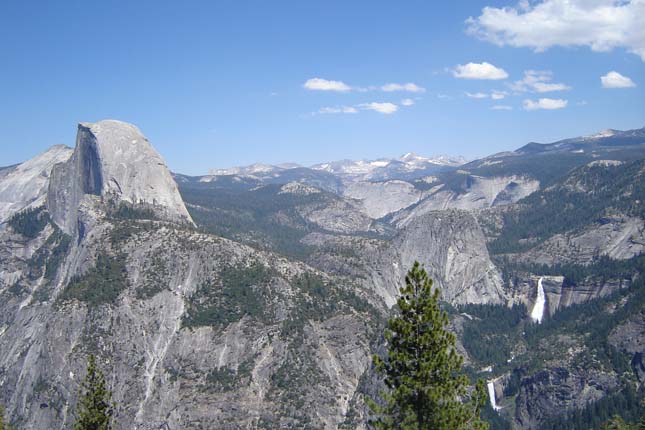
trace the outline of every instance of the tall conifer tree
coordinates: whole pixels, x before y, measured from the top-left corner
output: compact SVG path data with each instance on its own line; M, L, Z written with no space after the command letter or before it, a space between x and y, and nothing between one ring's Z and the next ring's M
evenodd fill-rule
M389 320L385 335L388 345L388 351L385 359L375 355L374 360L377 371L383 375L387 390L382 393L381 404L375 398L368 402L376 417L371 423L376 428L386 430L479 430L486 429L489 425L480 419L480 411L487 399L483 382L479 380L474 391L468 395L468 378L461 373L463 359L455 350L456 336L446 329L448 322L447 314L439 306L440 290L432 287L432 281L419 263L415 262L405 279L407 285L400 289L401 296L397 302L399 315Z
M3 406L0 406L0 430L8 430L8 427L6 423L5 422L4 413L5 415L5 410Z
M87 373L85 379L81 385L81 391L78 402L77 411L77 419L74 425L74 430L112 430L112 425L113 405L111 402L111 393L107 390L105 378L101 370L97 367L95 357L91 354L88 359Z

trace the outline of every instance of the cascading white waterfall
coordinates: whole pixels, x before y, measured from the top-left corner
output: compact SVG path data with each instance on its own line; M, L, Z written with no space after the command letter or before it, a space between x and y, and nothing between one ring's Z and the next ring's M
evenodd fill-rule
M494 381L488 381L487 385L490 402L492 408L497 411L501 408L496 404L495 391Z
M543 285L542 286L543 277L540 277L538 284L537 298L534 306L531 313L531 317L535 322L541 323L544 313L546 300Z

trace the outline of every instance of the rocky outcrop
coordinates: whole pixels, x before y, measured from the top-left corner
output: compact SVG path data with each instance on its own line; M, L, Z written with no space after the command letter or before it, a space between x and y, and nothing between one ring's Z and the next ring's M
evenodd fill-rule
M6 231L1 237L4 253L0 268L3 274L13 267L12 276L3 276L0 286L0 394L15 427L28 430L47 428L71 429L79 384L83 377L87 354L96 353L118 406L115 429L204 428L238 429L247 428L285 428L309 423L316 428L335 429L343 422L362 375L370 364L370 344L374 338L378 312L363 303L340 279L330 278L304 265L227 240L198 233L175 224L145 221L105 222L92 226L80 243L75 242L53 277L31 272L30 263L46 246L54 228L45 229L29 246L19 247ZM122 260L127 282L112 300L95 302L87 298L66 296L70 278L90 274L99 254ZM302 282L305 274L325 282L314 287ZM259 270L263 275L244 282L245 270ZM222 281L225 271L237 270L235 277Z
M512 176L487 177L471 175L464 173L462 188L455 190L439 184L430 189L419 203L397 213L393 217L392 222L400 227L404 226L413 219L426 213L439 210L454 209L472 210L510 204L515 202L539 189L539 181L528 177Z
M637 375L642 384L645 380L645 309L641 309L639 313L631 316L625 322L614 329L610 334L608 339L610 344L619 350L627 353L632 356L631 363L632 368Z
M615 375L595 369L583 370L573 370L563 367L556 367L543 370L530 377L524 378L521 384L520 391L516 399L516 408L515 413L516 427L525 430L537 430L542 428L541 424L547 419L554 418L568 411L585 407L586 405L603 397L617 387L617 381Z
M298 213L308 221L325 230L338 233L356 233L367 232L373 227L374 221L362 212L356 203L338 198L321 200L320 204L314 204L304 205L297 208Z
M135 205L143 205L154 210L158 218L180 222L192 222L172 177L162 158L138 129L133 125L113 120L104 120L93 124L87 123L79 124L76 145L73 155L67 162L56 165L52 171L47 200L47 207L55 223L69 235L77 230L78 208L86 195L95 195L117 203L124 202Z
M518 276L513 279L510 290L510 303L524 303L529 311L535 306L539 281L541 278L546 300L544 311L545 315L551 315L564 308L576 304L580 304L601 297L610 295L630 285L630 280L590 278L576 285L566 283L564 276L541 276L527 274L523 276Z
M416 203L422 198L423 193L415 188L411 183L397 180L382 182L355 182L348 185L344 192L344 196L361 201L365 213L371 218L378 219Z
M517 260L538 264L553 265L566 263L573 264L588 264L598 257L603 256L619 260L629 259L639 255L645 251L645 220L639 218L620 215L612 215L604 217L596 222L575 231L556 235L531 250L516 256Z
M62 145L56 145L35 157L21 164L0 170L0 224L12 215L27 208L34 208L44 205L48 188L50 174L54 165L67 161L72 154L72 149Z
M392 241L391 245L375 260L379 262L370 275L373 286L389 305L393 304L404 276L416 260L422 263L436 284L442 291L442 299L455 304L470 303L503 303L506 298L500 273L490 259L483 234L474 216L466 211L449 210L433 212L416 218L402 229Z

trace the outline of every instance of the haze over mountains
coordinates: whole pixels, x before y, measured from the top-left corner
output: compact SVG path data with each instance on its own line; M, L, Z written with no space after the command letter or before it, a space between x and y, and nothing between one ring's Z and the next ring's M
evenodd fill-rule
M94 353L105 370L117 404L116 429L278 428L365 429L368 414L363 394L377 392L380 383L371 365L371 355L383 347L382 330L407 269L419 259L439 287L470 376L486 378L495 401L485 413L495 429L567 428L578 419L599 420L619 404L635 417L645 375L644 344L632 340L645 337L645 260L645 129L606 132L547 144L530 143L515 150L471 161L406 155L395 160L343 161L310 166L254 166L219 170L198 178L170 172L161 156L138 128L118 120L79 124L75 149L57 146L22 164L0 168L0 396L15 429L71 428L79 380L88 354Z

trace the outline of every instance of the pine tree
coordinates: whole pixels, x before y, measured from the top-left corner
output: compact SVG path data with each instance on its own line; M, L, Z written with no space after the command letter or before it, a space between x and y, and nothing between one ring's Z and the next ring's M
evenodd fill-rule
M622 417L618 415L614 415L610 420L602 425L603 430L630 430L632 427L626 423Z
M104 376L101 370L97 367L95 357L91 354L88 359L87 373L85 379L81 385L81 392L79 398L77 413L77 419L74 425L74 430L112 430L112 425L113 405L111 402L111 393L107 390Z
M3 406L0 406L0 430L8 430L9 427L8 426L5 422L4 413L5 415L5 410Z
M397 301L399 315L389 320L385 335L388 345L387 359L375 355L374 362L377 371L384 376L384 381L387 388L381 395L383 403L378 405L378 399L369 399L368 403L376 418L369 423L378 429L389 430L480 430L488 428L488 424L481 420L480 411L487 401L483 381L479 380L474 391L468 396L468 378L460 371L464 360L455 350L456 337L446 329L448 317L439 305L440 290L432 288L432 281L419 263L415 262L405 279L406 285L400 289L401 296Z

